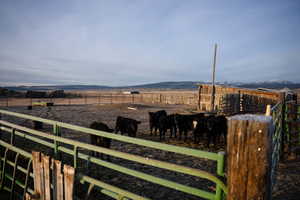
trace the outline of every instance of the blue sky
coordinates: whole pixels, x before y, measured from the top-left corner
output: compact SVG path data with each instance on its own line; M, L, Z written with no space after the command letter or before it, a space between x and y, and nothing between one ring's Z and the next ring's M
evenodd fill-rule
M50 84L92 84L118 86L167 81L209 81L211 77L211 71L214 43L218 44L216 81L240 81L244 82L257 81L286 80L300 82L300 0L247 1L169 0L91 0L87 1L67 0L36 1L32 0L1 0L0 12L0 85L14 85L27 84L31 85Z

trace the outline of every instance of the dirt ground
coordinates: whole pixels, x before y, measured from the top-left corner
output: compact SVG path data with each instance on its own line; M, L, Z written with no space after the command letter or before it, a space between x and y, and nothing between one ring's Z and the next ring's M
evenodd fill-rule
M150 136L148 117L148 112L164 109L169 113L193 111L194 107L183 105L122 104L103 105L55 106L50 108L44 107L34 107L33 110L27 110L26 107L14 107L4 108L9 110L64 122L87 127L94 121L102 121L110 127L114 129L116 117L121 116L133 118L143 122L139 125L137 137L140 138L159 142L159 136ZM121 188L152 199L169 199L180 200L184 199L189 200L200 199L193 196L151 183L126 175L117 172L104 167L89 165L89 175L105 182ZM215 174L216 170L216 163L205 159L198 159L173 153L166 152L130 144L112 141L112 149L153 158L203 170ZM273 199L279 200L288 199L299 199L300 193L300 159L286 161L280 164L278 170L277 181L273 193ZM209 191L214 191L214 184L208 181L198 178L147 166L135 163L119 158L111 158L113 163L149 174L176 181L180 183ZM224 142L216 147L211 146L208 148L204 145L204 141L196 145L192 141L192 136L190 132L189 139L185 142L167 138L164 143L198 149L206 151L215 152L224 151ZM69 130L62 130L62 136L84 142L90 143L90 139L87 134L76 132L72 132ZM17 120L16 118L4 117L3 119L25 126L31 126L28 120ZM77 185L82 188L77 190L77 194L80 198L85 194L86 186ZM95 190L92 193L91 198L96 197L99 199L108 199L110 198L104 197ZM20 140L19 144L21 144L27 149L31 149L34 147L30 143ZM86 172L87 166L84 162L79 170ZM51 127L45 127L45 131L51 131Z

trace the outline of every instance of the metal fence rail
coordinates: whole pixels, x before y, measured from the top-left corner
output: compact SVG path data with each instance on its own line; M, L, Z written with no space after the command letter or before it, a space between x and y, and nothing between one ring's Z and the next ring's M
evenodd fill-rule
M77 177L82 184L86 182L90 184L94 187L95 186L99 186L97 187L102 188L101 192L113 198L117 199L121 197L125 200L131 199L135 199L148 200L148 198L142 197L140 196L127 191L100 181L93 178L80 173L76 175L78 176ZM27 158L31 161L32 159L32 154L29 153L23 150L5 142L0 140L0 145L11 151L16 152L23 156ZM24 193L25 194L27 190L30 194L33 194L33 188L27 188L27 184L19 181L15 180L16 184L20 187L26 189ZM22 168L24 167L17 166L18 170L19 170L24 173L27 173L29 174L30 178L33 178L33 173L29 173L29 167L26 169ZM15 163L11 162L7 162L10 166L15 167ZM5 187L3 189L7 190L7 191L11 192L9 188ZM12 177L6 175L6 177L11 179L12 181ZM4 161L4 158L1 158L2 162ZM29 162L28 166L32 164ZM103 188L109 188L109 190L105 189ZM2 170L0 174L2 175Z
M14 124L6 121L0 120L1 130L27 139L49 147L53 149L55 154L59 154L59 152L63 152L73 156L73 164L74 168L78 167L78 159L86 160L99 165L104 166L122 173L130 175L144 180L190 194L207 199L221 199L223 193L227 194L227 188L223 182L217 177L205 171L157 160L126 153L100 147L61 137L60 134L60 129L65 128L86 133L105 137L124 142L148 147L161 150L177 153L198 158L204 158L218 162L216 171L219 176L224 176L224 154L220 153L219 154L170 145L124 136L104 132L69 124L18 113L2 110L0 110L1 114L13 116L28 119L42 122L53 126L53 135ZM116 157L155 167L185 174L205 179L210 181L216 184L216 192L214 193L185 185L141 172L134 170L109 162L97 158L78 151L79 148L102 153ZM95 185L101 188L103 193L108 194L112 194L111 191L116 193L117 189L104 183L100 181L84 175L81 175L81 181L90 183L92 188ZM72 145L72 148L67 148L61 145L64 144ZM141 199L131 196L126 196L132 199ZM52 142L47 141L43 139L50 139ZM120 194L116 195L111 195L115 198Z

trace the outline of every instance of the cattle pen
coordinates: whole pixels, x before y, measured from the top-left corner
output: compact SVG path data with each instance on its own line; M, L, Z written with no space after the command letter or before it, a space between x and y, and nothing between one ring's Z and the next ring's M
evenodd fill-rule
M191 195L191 199L224 199L227 195L227 199L253 199L251 193L244 197L241 193L251 186L255 195L268 199L275 183L277 169L279 161L284 154L293 144L293 138L299 137L299 133L295 128L295 124L298 118L297 110L299 106L282 95L274 94L278 97L277 102L272 105L262 121L260 117L247 118L229 118L229 144L233 143L238 144L235 149L227 147L227 153L216 153L170 145L151 141L112 134L75 125L5 110L0 110L2 118L0 122L1 126L1 188L9 191L16 190L22 198L26 192L34 193L35 189L32 183L33 174L30 168L32 157L29 149L24 149L23 144L17 141L21 138L23 142L40 144L44 153L72 166L76 169L76 182L86 187L86 195L95 188L100 192L114 199L150 199L146 195L140 194L120 188L105 182L98 177L93 177L87 170L91 164L102 166L139 179L186 193ZM61 136L61 131L66 129L78 132L106 137L116 141L133 144L139 147L145 147L165 152L171 152L199 159L215 162L215 168L211 171L207 171L159 160L149 156L142 156L95 146ZM183 184L177 179L170 180L140 171L144 166L148 166L174 172L176 174L182 174L207 180L210 184L210 188L201 188L196 184ZM249 133L249 138L257 143L259 152L264 152L266 164L255 169L262 178L258 185L253 179L252 186L246 185L243 176L251 176L253 165L248 165L247 160L257 158L256 153L246 146L249 145L246 140L238 134L240 131ZM114 162L109 162L89 155L90 151L100 152L118 158L141 164L139 168L129 168ZM50 131L40 131L15 123L11 118L19 118L31 121L39 121L50 126ZM238 163L246 168L232 168L238 164L233 160L238 154L241 159ZM25 179L18 179L16 175L18 171L26 175ZM265 137L256 139L260 129ZM27 166L20 164L20 156ZM242 145L246 145L245 149L239 149ZM271 148L261 148L269 144ZM240 153L247 150L248 154ZM257 165L262 160L257 159ZM252 123L259 129L253 128ZM260 191L252 188L259 187ZM239 113L246 113L242 109ZM244 159L243 156L251 156ZM225 159L229 160L226 165ZM14 168L8 171L7 168ZM8 116L10 120L5 120ZM258 141L263 140L263 144Z

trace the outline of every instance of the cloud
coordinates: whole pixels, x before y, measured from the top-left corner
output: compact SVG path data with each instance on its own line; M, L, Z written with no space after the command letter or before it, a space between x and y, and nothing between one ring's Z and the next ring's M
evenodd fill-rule
M160 81L173 81L190 80L195 81L210 80L214 43L219 43L217 66L217 81L235 81L239 80L252 81L278 78L285 80L300 81L295 75L299 70L299 42L300 29L298 25L299 17L299 3L293 2L272 1L272 4L255 1L244 3L237 1L229 1L216 3L209 1L131 1L56 1L46 2L26 1L3 1L0 11L0 44L0 71L2 82L9 81L17 83L31 82L43 84L68 83L77 83L116 85L126 85Z

